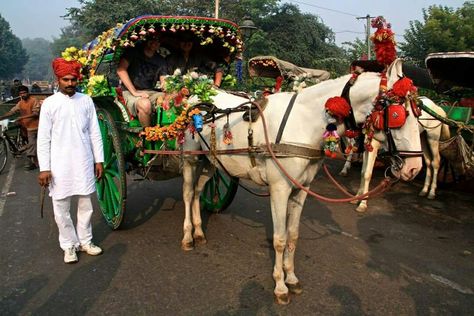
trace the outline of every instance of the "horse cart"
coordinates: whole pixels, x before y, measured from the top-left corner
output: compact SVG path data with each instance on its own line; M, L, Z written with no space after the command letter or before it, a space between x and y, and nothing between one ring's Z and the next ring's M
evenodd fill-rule
M113 229L117 229L123 220L126 209L127 189L127 174L135 173L145 179L156 180L164 180L180 175L180 152L184 121L190 119L186 115L186 106L179 106L176 94L172 100L173 106L155 106L152 113L152 123L155 136L152 140L147 140L146 134L136 117L131 115L122 96L116 73L116 69L120 56L124 51L135 48L152 36L159 35L161 46L159 51L164 56L174 53L179 47L177 42L180 34L185 33L193 35L197 53L217 61L225 57L233 59L242 51L242 42L238 26L227 20L197 17L163 16L146 15L135 18L106 31L84 47L82 53L87 60L84 65L85 75L82 85L85 92L91 95L95 104L104 146L104 177L96 184L100 208L107 223ZM206 210L217 211L225 209L231 202L237 190L238 180L218 171L207 184L201 195L201 204ZM205 90L209 82L201 83L195 88ZM65 51L66 55L78 55L74 49Z
M474 80L470 74L474 71L474 52L450 52L444 53L433 53L428 55L425 62L437 91L444 95L450 96L455 102L440 101L440 105L446 113L447 117L442 117L425 108L422 108L427 111L438 120L450 127L453 137L445 141L440 142L440 153L448 162L445 172L451 171L454 176L454 180L458 179L462 176L469 178L474 177L474 154L473 149L474 141L473 137L474 129L474 118L473 114L474 104Z
M306 86L313 85L322 81L329 79L330 75L329 71L300 67L286 61L279 59L274 56L255 56L248 61L248 73L254 84L257 88L269 93L284 91L296 90L300 87L302 88Z

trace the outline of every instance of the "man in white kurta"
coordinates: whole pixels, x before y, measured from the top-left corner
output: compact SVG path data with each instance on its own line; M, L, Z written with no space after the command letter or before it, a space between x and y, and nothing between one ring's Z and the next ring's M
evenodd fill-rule
M92 233L91 218L93 210L91 200L91 194L95 192L95 178L102 176L103 149L102 140L94 105L92 100L89 96L75 92L80 65L65 61L57 58L53 63L53 68L58 79L59 91L53 95L44 100L40 114L37 151L40 170L39 181L42 186L49 185L49 194L52 198L55 220L58 226L60 247L65 251L64 262L69 263L78 262L76 250L84 251L91 255L98 255L103 251L92 243ZM71 196L78 196L77 225L75 229L70 214Z

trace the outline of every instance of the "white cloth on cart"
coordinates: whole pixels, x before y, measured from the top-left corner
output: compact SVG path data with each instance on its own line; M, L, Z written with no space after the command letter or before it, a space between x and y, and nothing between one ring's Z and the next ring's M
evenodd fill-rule
M94 104L90 97L80 93L76 93L71 97L62 93L58 92L44 100L41 110L37 144L37 152L40 171L51 171L52 179L49 188L49 195L54 199L58 200L75 195L87 195L95 192L95 185L94 162L99 163L104 161L102 140Z

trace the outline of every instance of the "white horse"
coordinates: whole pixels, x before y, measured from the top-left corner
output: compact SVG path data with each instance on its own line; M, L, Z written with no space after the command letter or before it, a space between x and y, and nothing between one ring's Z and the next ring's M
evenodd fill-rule
M307 194L288 179L274 160L264 153L255 156L255 166L248 154L227 154L216 157L232 176L249 179L259 184L268 186L270 197L273 226L273 244L275 252L273 275L275 283L274 293L278 304L289 304L289 292L298 294L303 291L295 272L294 261L299 232L300 217ZM282 135L281 143L317 150L322 149L323 140L322 136L328 123L324 105L328 98L340 95L344 86L351 76L346 76L321 83L303 90L298 94ZM253 145L266 147L265 132L270 142L274 143L283 117L293 95L292 93L278 93L269 96L265 114L266 127L262 123L263 119L251 124L242 120L242 113L231 113L228 118L234 141L230 146L223 144L223 129L226 119L216 120L215 139L209 125L205 125L201 134L206 142L198 143L198 136L194 139L187 137L184 150L196 149L200 145L207 149L205 143L210 144L214 138L217 150L222 150L248 147L249 128L253 129ZM185 205L184 234L182 241L182 249L187 250L193 249L193 243L206 242L201 226L201 219L199 205L199 197L205 183L211 175L210 168L200 176L196 171L196 157L191 157L184 162L183 200ZM362 73L349 92L356 122L361 123L372 110L374 101L379 91L380 76L376 73ZM295 156L279 158L279 162L289 175L301 184L307 190L323 162L324 153L320 157L312 159ZM421 147L416 119L411 114L404 127L393 132L397 147L406 150L421 151ZM405 180L411 180L417 175L422 166L421 157L411 157L404 160L403 166L399 171L399 176ZM220 91L213 99L218 108L232 108L244 103L246 99ZM401 60L397 60L387 69L388 88L402 75ZM378 137L382 142L384 137L382 132ZM339 126L339 132L343 133L343 126Z
M425 111L422 111L421 115L418 119L419 122L418 127L421 138L422 150L426 168L426 173L424 185L419 195L424 196L428 195L428 199L434 199L436 194L437 182L437 177L440 166L439 141L445 139L449 139L449 125L443 124ZM357 194L363 194L369 191L369 186L373 171L375 161L377 157L377 153L381 143L375 139L371 142L374 149L372 152L364 152L363 157L363 163L361 173L361 181ZM431 100L425 97L419 97L423 104L444 118L446 114L442 108L438 106ZM356 211L364 213L367 209L367 199L360 201ZM350 163L346 160L342 173L350 168Z

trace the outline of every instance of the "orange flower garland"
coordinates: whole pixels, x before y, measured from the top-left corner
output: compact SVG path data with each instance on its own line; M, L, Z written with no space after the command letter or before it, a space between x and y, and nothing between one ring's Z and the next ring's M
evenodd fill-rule
M162 141L171 140L176 138L183 134L185 129L187 128L192 119L192 115L201 113L199 109L193 109L187 113L187 109L183 109L181 113L172 124L166 126L162 126L146 127L144 132L140 135L145 135L146 141Z

